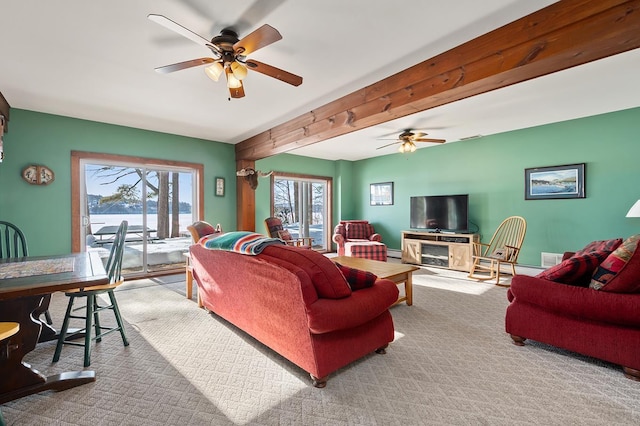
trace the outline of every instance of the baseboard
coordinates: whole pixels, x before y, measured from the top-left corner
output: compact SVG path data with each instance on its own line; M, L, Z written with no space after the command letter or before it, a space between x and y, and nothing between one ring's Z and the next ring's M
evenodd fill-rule
M400 259L402 258L402 254L401 250L389 249L387 249L387 257L393 258Z

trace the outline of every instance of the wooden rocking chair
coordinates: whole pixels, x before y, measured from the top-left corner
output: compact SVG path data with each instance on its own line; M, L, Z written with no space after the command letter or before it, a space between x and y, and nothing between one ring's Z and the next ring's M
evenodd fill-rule
M501 264L507 264L511 266L512 275L516 275L515 266L526 232L526 220L519 216L512 216L505 219L499 226L488 244L482 243L474 243L473 248L473 263L468 277L482 281L495 279L497 285L506 285L500 283Z

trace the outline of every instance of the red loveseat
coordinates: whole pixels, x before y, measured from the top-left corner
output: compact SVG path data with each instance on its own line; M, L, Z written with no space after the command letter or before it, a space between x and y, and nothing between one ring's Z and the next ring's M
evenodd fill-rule
M383 353L385 347L394 339L394 327L389 308L398 298L398 288L392 281L379 279L370 287L352 291L344 276L333 262L321 254L312 250L284 245L271 245L255 256L220 250L210 250L194 244L190 249L194 277L197 283L200 300L203 306L236 326L309 373L315 387L324 387L329 374L374 351Z
M505 328L516 345L523 345L527 338L620 365L626 377L640 381L640 250L637 245L628 252L623 262L618 262L619 270L614 273L606 268L620 259L619 252L623 251L626 242L608 255L583 249L574 255L566 254L562 264L535 277L523 275L514 276L507 294L510 304L506 309ZM604 286L601 278L608 275ZM597 260L603 261L598 265Z

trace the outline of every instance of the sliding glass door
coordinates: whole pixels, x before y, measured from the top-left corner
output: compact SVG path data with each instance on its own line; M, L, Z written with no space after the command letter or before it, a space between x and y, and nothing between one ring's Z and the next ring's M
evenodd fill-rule
M299 175L281 174L275 173L272 178L272 205L271 214L281 219L285 228L289 230L293 237L313 237L313 249L327 252L330 246L331 206L331 178Z
M124 220L129 223L122 268L125 276L137 276L184 268L186 252L191 243L191 237L186 227L198 219L198 170L187 167L156 165L86 158L79 161L78 207L80 212L79 233L82 251L99 251L106 259L118 225Z

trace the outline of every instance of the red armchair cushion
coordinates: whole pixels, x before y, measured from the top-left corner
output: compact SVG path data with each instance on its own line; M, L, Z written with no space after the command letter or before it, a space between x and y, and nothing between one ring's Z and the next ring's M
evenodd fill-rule
M346 222L346 237L348 240L355 239L361 239L368 240L369 235L372 233L371 229L371 225L366 222Z
M316 289L318 296L322 298L337 299L349 296L352 292L345 278L335 264L328 258L316 251L298 247L282 245L272 245L265 248L262 252L268 256L271 256L285 260L295 265L305 271L309 276Z
M358 290L369 287L373 286L377 279L376 275L370 272L357 269L342 265L336 262L335 264L342 273L351 288L352 291Z
M640 253L638 249L638 245L640 241L640 234L631 237L626 240L612 253L604 260L594 273L590 285L593 289L619 293L633 293L640 292Z
M623 240L619 239L595 241L587 245L587 246L559 264L544 271L536 276L536 278L584 287L588 287L593 273L596 269L620 244Z

